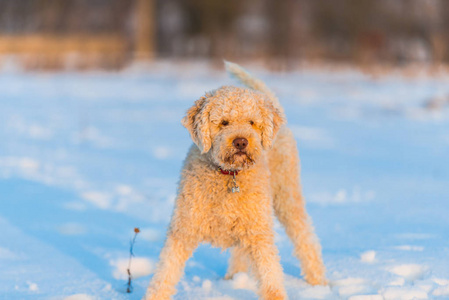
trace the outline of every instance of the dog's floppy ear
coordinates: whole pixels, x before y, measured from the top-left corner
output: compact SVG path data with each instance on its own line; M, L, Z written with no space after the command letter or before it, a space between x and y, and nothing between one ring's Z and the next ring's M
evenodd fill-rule
M264 149L270 149L272 145L273 141L282 125L286 124L286 118L284 113L282 109L274 105L272 101L268 100L265 100L262 110L263 116L264 121L262 125L262 145Z
M193 141L198 147L202 153L207 153L211 147L210 127L209 122L209 110L207 106L207 97L202 97L198 100L194 102L196 103L187 111L186 115L181 122L183 126L187 128L190 134Z

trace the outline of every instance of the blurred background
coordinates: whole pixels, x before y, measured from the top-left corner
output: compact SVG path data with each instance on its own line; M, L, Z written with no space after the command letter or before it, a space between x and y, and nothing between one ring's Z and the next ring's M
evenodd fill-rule
M403 65L417 62L435 65L449 62L449 2L444 0L318 0L314 1L302 0L250 0L246 1L230 0L0 0L0 56L3 64L12 62L26 69L86 69L91 68L120 69L138 60L171 59L206 59L220 62L224 58L231 60L249 60L261 62L270 68L283 70L294 69L302 62L321 62L325 61L351 63L362 65L378 64Z

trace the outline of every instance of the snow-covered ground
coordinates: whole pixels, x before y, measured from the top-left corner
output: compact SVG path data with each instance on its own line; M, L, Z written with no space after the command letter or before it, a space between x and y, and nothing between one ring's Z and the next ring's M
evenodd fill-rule
M156 264L172 209L180 167L191 140L179 121L188 107L206 91L232 82L223 71L210 69L200 64L154 64L145 69L132 69L117 73L0 73L0 299L141 299ZM299 144L302 161L302 177L307 206L321 240L330 283L328 287L311 287L302 279L298 261L291 255L292 247L281 227L277 226L277 244L281 253L289 299L449 299L449 108L432 112L424 109L424 103L430 99L449 95L449 77L404 78L392 75L374 79L352 71L304 71L287 74L274 74L255 69L254 73L260 75L279 95ZM205 245L200 247L189 261L175 299L257 299L254 280L246 274L239 274L231 281L223 280L229 254ZM139 227L132 269L134 290L132 294L125 294L129 245L135 227Z

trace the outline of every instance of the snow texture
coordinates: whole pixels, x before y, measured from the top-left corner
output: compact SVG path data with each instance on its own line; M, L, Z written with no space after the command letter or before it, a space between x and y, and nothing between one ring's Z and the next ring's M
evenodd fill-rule
M64 300L141 299L158 260L176 194L176 185L183 159L191 143L188 132L179 124L183 114L204 92L226 84L234 84L223 71L212 70L199 63L154 63L146 69L139 67L116 73L91 72L83 73L0 73L0 141L0 228L0 299L59 299ZM276 240L285 274L284 282L290 299L338 299L361 300L399 299L449 299L449 217L449 108L427 111L424 104L433 97L449 95L449 78L445 76L406 78L394 74L374 78L352 71L309 70L286 74L275 74L255 70L279 96L299 145L302 163L302 180L307 206L322 245L330 285L312 287L303 280L298 261L292 255L292 246L281 226L276 223ZM224 280L229 253L202 244L188 262L175 299L212 299L216 300L257 299L257 285L251 274L239 273L231 280ZM130 242L135 227L142 229L136 241L131 269L133 276L133 293L125 293Z

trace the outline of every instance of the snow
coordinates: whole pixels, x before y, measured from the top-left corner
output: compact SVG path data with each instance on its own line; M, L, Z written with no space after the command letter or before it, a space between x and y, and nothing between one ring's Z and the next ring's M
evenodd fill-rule
M212 283L211 281L206 279L206 280L203 281L202 285L202 289L207 292L208 290L209 292L212 288Z
M421 265L415 264L405 264L401 265L395 266L389 269L390 272L400 276L405 279L410 281L414 281L414 280L423 278L425 273L427 269L427 267Z
M70 296L64 298L63 300L96 300L96 298L92 296L84 294L78 294Z
M13 260L18 259L18 257L15 253L10 250L6 248L1 247L0 250L0 260Z
M434 290L432 294L432 295L437 296L449 296L449 285L444 286L440 287L439 287Z
M250 290L257 291L257 282L246 273L238 273L233 276L233 277L231 281L232 288L235 289L246 289Z
M155 263L151 260L147 258L143 257L133 257L131 261L130 271L133 277L133 278L137 278L149 275L149 274L153 273L155 267ZM110 261L110 265L114 267L113 276L115 279L128 280L128 275L127 271L129 264L129 257L125 257L127 258L122 258Z
M404 245L402 245L400 246L393 247L398 250L411 251L423 251L424 249L424 247L420 246Z
M367 251L362 253L360 257L361 261L367 263L371 263L375 262L376 258L376 252L371 250L372 251Z
M107 299L141 299L157 263L174 202L179 171L192 140L179 122L187 108L206 91L233 82L222 71L211 69L200 63L157 63L114 73L93 72L79 73L28 73L0 72L0 141L0 228L0 295L6 299L45 299L78 300ZM429 111L424 106L431 98L449 96L449 78L445 76L408 78L393 74L375 78L352 71L307 70L286 74L269 73L254 69L279 95L300 148L303 186L308 209L322 245L330 285L313 287L303 280L298 261L292 255L292 246L281 226L276 224L276 240L285 274L284 282L290 299L344 299L357 300L400 299L444 299L449 297L449 231L449 189L447 183L449 179L449 107ZM250 274L240 273L230 280L224 280L229 253L202 244L188 262L175 299L257 299L257 284ZM142 230L137 237L132 262L133 294L125 294L130 242L136 226Z
M383 300L383 297L380 295L356 295L348 298L348 300Z
M38 285L35 283L28 281L27 282L29 290L33 292L37 292L39 289Z
M418 288L410 287L400 288L393 287L389 288L386 288L384 292L383 291L383 296L385 300L403 300L424 299L428 299L428 295L425 291Z

